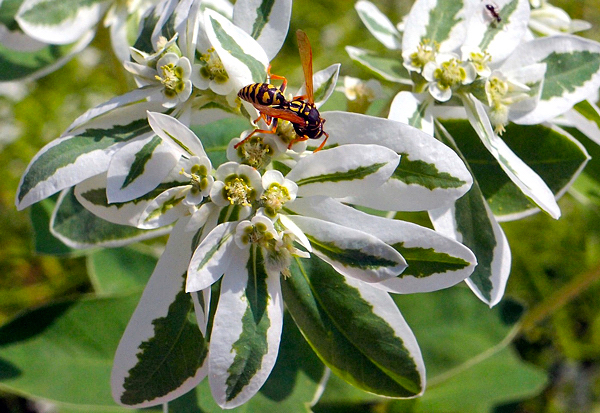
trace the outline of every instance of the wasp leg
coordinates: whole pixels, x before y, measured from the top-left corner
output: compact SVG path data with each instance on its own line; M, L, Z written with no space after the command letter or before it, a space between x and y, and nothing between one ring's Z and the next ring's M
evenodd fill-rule
M250 133L241 141L234 145L234 149L236 149L243 144L250 138L255 134L258 133L275 134L277 129L278 119L276 118L271 118L273 122L268 125L273 127L270 127L272 128L268 130L260 129L256 129L254 130Z
M269 80L272 79L282 80L282 84L279 88L282 93L284 93L286 89L287 85L287 79L283 76L273 74L270 72L271 66L272 65L269 65L267 71L267 77Z
M325 145L329 136L328 133L327 133L323 131L324 136L325 134L325 139L323 141L316 150L313 151L313 153L315 153L321 150Z
M296 139L292 140L288 146L288 149L292 149L291 148L295 143L305 141L309 139L310 137L306 135L303 135L303 136L295 138ZM325 136L325 138L318 148L313 151L313 153L315 153L319 151L324 147L327 140L329 136L328 133L324 132L323 133Z

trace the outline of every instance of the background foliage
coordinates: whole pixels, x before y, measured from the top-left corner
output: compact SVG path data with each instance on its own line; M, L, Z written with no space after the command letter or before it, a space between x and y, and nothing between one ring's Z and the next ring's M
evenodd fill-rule
M542 214L503 225L513 251L513 267L504 302L491 311L461 285L447 291L421 295L397 297L398 304L422 346L428 373L428 391L423 401L386 402L352 389L337 378L332 379L315 412L421 411L518 412L600 412L600 264L600 210L595 205L582 205L569 193L559 201L563 216L558 222ZM0 324L5 338L10 330L9 320L21 311L51 304L28 314L32 331L14 331L15 335L37 334L37 329L47 329L28 345L26 357L50 355L64 361L70 356L55 339L67 333L66 327L52 324L52 314L64 311L101 311L106 300L91 294L121 293L133 311L144 275L152 273L154 242L127 249L85 255L75 252L40 234L34 241L32 227L47 227L47 210L43 203L18 214L13 205L17 183L31 157L46 143L56 137L84 110L134 87L111 53L106 32L100 29L92 47L62 69L34 83L1 89L0 105L0 229ZM343 74L369 79L370 75L351 62L344 49L345 44L378 51L384 47L365 32L351 1L294 1L290 34L302 27L313 41L316 69L341 61ZM598 1L561 1L552 2L574 17L592 22L594 27L580 35L600 41L600 5ZM10 373L0 357L0 411L29 412L21 396L31 396L26 383L15 387L4 384ZM272 64L274 72L285 74L292 84L300 84L301 75L295 43L289 40ZM412 5L411 1L373 1L393 21L399 21ZM102 371L94 373L89 365L69 366L76 374L64 377L67 394L69 380L83 380L77 374L102 379ZM101 343L105 328L123 328L129 317L124 307L125 317L106 309L109 323L96 338ZM98 359L111 366L111 345L107 342ZM387 116L384 98L371 107L372 114ZM29 372L28 380L52 380L51 373ZM119 279L102 277L114 267L123 274ZM342 93L336 93L328 105L344 104ZM383 83L388 98L397 92L394 85ZM90 411L59 405L61 412ZM126 265L134 255L136 266L129 272ZM424 220L420 214L406 214L411 220ZM34 249L55 254L59 252L62 256L34 253ZM291 348L289 358L293 359L298 350ZM206 412L215 408L201 403ZM182 411L175 402L171 411ZM201 399L202 386L195 397ZM0 340L0 347L11 344ZM51 399L62 395L46 395Z

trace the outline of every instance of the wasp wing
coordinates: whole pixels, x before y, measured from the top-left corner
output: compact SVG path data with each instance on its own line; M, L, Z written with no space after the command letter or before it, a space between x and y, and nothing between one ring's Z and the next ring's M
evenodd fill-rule
M305 125L305 120L301 117L289 109L279 108L268 106L254 104L254 107L261 113L268 116L288 121L297 124Z
M300 56L303 69L306 87L306 93L307 99L309 103L314 103L313 80L312 55L312 50L307 34L301 30L297 30L296 34L298 43Z

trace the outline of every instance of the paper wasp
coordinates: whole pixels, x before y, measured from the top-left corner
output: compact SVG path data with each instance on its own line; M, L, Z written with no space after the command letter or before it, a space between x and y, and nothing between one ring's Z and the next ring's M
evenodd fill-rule
M288 145L288 150L294 143L310 139L318 139L325 135L325 139L315 151L321 150L325 144L329 136L323 129L325 120L321 118L320 114L314 103L312 56L312 50L307 35L301 29L296 32L299 47L299 51L306 85L306 95L296 96L290 101L286 100L283 94L287 84L285 77L269 74L269 78L282 79L282 85L278 88L268 83L256 83L245 86L237 93L240 98L250 103L260 112L260 116L255 122L262 118L271 129L267 130L257 129L253 131L240 142L236 144L235 149L241 145L252 136L257 133L276 133L278 119L285 120L291 122L297 135Z

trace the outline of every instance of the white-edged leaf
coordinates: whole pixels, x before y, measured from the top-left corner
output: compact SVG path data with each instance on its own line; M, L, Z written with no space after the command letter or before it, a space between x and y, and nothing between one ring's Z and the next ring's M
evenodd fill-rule
M328 264L312 256L310 259L294 260L291 269L292 276L282 283L282 287L287 307L305 337L319 357L333 372L355 386L368 392L394 398L409 398L421 394L425 385L424 365L418 345L412 332L388 294L374 286L342 275L332 270Z
M591 140L600 145L600 108L590 100L584 100L576 105L564 114L565 118L575 127L587 136Z
M323 220L310 217L293 215L288 217L305 233L310 242L314 253L327 262L331 264L334 269L344 275L356 278L366 282L378 282L395 277L405 269L407 264L402 256L393 248L378 238L366 232Z
M373 36L389 49L398 50L401 48L401 35L391 21L371 2L364 0L360 0L355 5L355 9L362 21Z
M111 99L95 107L88 110L77 118L67 129L65 133L75 133L85 129L105 127L109 125L122 123L126 119L147 119L147 111L157 111L164 110L161 103L147 101L147 99L156 93L160 93L160 87L143 87L131 91Z
M510 70L536 63L545 63L547 67L541 98L535 110L522 117L512 120L516 123L525 124L536 124L553 118L565 112L575 104L587 98L597 90L600 85L600 43L570 35L559 35L532 40L521 44L505 62L500 70Z
M199 138L186 126L178 120L162 113L154 112L148 112L148 120L152 130L176 151L182 155L190 156L207 157L206 153Z
M247 33L219 14L208 9L205 13L205 21L208 38L218 54L231 81L233 81L233 87L236 92L241 88L251 83L262 82L266 79L266 73L269 62L267 55L260 45Z
M236 1L233 13L233 23L251 35L262 47L265 51L269 61L275 57L281 48L288 32L292 8L292 0L249 0L245 1Z
M526 164L505 144L503 140L496 135L493 130L482 103L471 95L464 95L462 100L471 124L485 146L494 157L515 185L519 187L523 194L529 198L552 217L558 219L561 213L552 192L541 178Z
M50 220L50 230L53 235L71 248L84 249L102 247L118 247L160 236L169 232L171 228L167 227L156 230L145 230L126 225L116 224L103 219L93 214L82 206L75 197L74 190L71 188L63 191L60 195Z
M223 278L220 297L214 320L209 349L209 382L214 399L223 408L233 408L244 403L257 393L269 376L277 358L281 336L283 319L283 301L281 296L279 272L269 272L265 266L261 248L255 245L228 258L232 262Z
M378 188L373 188L362 197L354 196L351 201L362 205L384 210L399 210L412 211L425 210L451 204L453 200L463 195L471 186L472 178L461 159L449 148L431 136L411 126L391 120L344 112L326 112L321 115L327 120L326 129L330 135L328 143L335 144L360 143L381 145L391 149L401 156L400 163L388 181Z
M433 101L430 94L417 94L405 91L400 91L394 98L389 109L388 119L404 123L414 127L432 136L434 132L433 117L430 110L428 110L429 106Z
M429 211L431 221L437 231L446 236L455 239L470 248L477 258L477 266L466 283L480 299L491 307L498 303L502 299L511 268L511 254L509 245L502 229L490 209L476 180L470 191L461 198L456 201L454 205ZM441 139L450 145L454 145L452 138L444 128L438 124Z
M398 276L372 285L392 292L406 294L406 293L429 292L449 287L458 283L469 277L476 265L476 258L469 249L454 239L446 237L433 230L405 221L388 219L367 214L347 206L333 199L324 197L313 197L294 201L289 207L292 211L366 232L380 239L400 252L409 266Z
M117 126L103 131L95 130L85 131L77 135L72 135L54 140L41 149L31 161L20 182L16 203L18 209L22 209L61 190L75 185L93 176L106 172L110 161L114 152L126 143L128 139L135 138L140 131L144 129L138 120L129 125Z
M335 197L344 197L349 193L366 192L371 188L380 186L386 182L398 164L399 156L393 151L380 145L368 145L348 144L324 150L314 153L299 160L286 177L298 184L298 196L329 195Z
M151 195L145 199L138 198L134 201L121 203L115 203L109 204L106 195L106 174L99 174L80 183L75 186L74 191L76 197L79 203L95 215L103 219L116 224L125 225L136 226L142 213L155 194L147 194Z
M341 65L339 64L333 64L326 68L313 74L314 102L317 108L324 104L335 89ZM305 84L304 84L297 93L296 96L300 96L305 95Z
M190 189L190 186L178 186L166 190L147 204L146 209L139 215L139 220L136 224L137 227L146 229L159 228L172 223L189 213L189 206L184 203L185 198Z
M171 146L155 135L151 135L147 137L141 137L129 142L116 151L111 160L107 175L107 198L109 203L130 201L140 197L155 189L166 177L172 169L176 166L180 156Z
M186 393L196 386L208 373L207 354L207 342L197 325L189 321L189 314L195 311L191 296L185 293L184 288L187 265L191 255L194 233L182 231L186 224L186 220L181 220L174 231L145 289L141 299L127 327L116 352L111 377L112 396L118 403L131 407L143 407L161 404L174 399Z
M227 270L231 262L231 257L234 256L239 249L234 241L234 235L237 222L226 222L216 226L202 241L195 251L189 264L186 288L187 292L199 291L209 287L221 277Z
M475 2L467 0L417 0L413 5L405 21L406 30L403 34L402 45L403 57L406 59L417 50L418 45L425 39L438 44L440 52L452 52L462 45L466 34L466 20L472 13L472 7L476 6Z
M0 59L3 68L0 72L0 82L17 81L31 81L42 77L60 68L85 48L93 40L95 32L91 30L82 35L76 43L65 45L48 45L32 38L20 31L10 31L0 24Z
M345 49L351 59L359 63L380 76L384 79L389 81L408 85L412 85L411 77L407 70L403 65L400 57L383 57L369 51L350 46L346 46Z
M468 60L470 52L477 51L486 51L492 58L491 63L496 66L510 55L522 41L528 27L530 8L528 0L497 0L493 2L481 2L469 20L464 44L462 45L461 50L464 60ZM493 5L500 19L499 23L487 9L487 5Z
M472 189L473 195L469 193L457 201L455 206L428 211L435 230L470 247L476 255L478 264L473 273L466 281L477 297L491 307L497 304L503 296L510 272L511 256L509 245L502 229L489 209L484 198L477 196L479 191ZM475 204L478 204L475 211ZM477 212L486 212L483 214Z
M15 19L24 32L34 38L47 43L56 44L67 44L76 42L100 21L110 4L109 0L94 0L90 1L72 0L25 0L21 5Z

